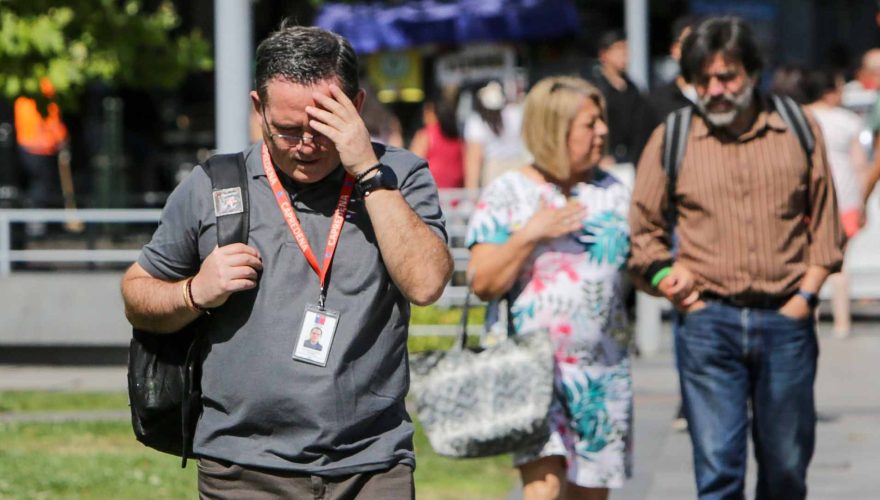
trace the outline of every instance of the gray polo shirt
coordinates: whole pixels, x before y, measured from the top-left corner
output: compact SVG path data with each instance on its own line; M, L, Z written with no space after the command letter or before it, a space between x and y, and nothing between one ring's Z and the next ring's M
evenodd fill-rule
M294 240L274 200L261 164L260 143L244 152L249 175L250 221L249 245L257 248L264 262L257 289L235 294L207 318L210 346L204 360L202 381L204 412L198 424L194 444L194 453L239 464L331 476L383 469L400 462L415 466L412 444L413 427L403 404L408 388L407 330L411 308L386 271L363 200L354 195L330 271L326 307L342 313L325 368L291 359L307 305L317 303L320 282ZM137 261L154 278L177 280L193 275L217 243L210 179L199 166L172 193L162 213L160 225ZM447 239L436 188L425 161L404 150L373 144L381 161L395 170L403 196L427 225ZM297 216L320 263L345 171L340 167L323 180L311 185L287 183Z

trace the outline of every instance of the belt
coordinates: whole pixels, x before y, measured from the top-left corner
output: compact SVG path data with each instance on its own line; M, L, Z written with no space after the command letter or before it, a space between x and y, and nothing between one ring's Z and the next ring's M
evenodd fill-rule
M766 309L779 309L795 294L779 297L771 297L767 296L761 297L737 298L724 296L711 292L701 292L700 297L703 300L717 302L726 305L739 308Z

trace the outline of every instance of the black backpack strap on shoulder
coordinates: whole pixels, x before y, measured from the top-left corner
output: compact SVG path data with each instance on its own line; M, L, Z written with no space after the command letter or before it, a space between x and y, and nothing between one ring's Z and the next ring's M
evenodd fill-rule
M789 97L771 94L771 98L775 109L783 120L788 128L795 134L806 156L806 163L807 169L806 174L806 201L807 213L810 213L811 205L810 185L812 181L812 169L813 165L812 156L815 149L816 139L809 125L802 107Z
M693 111L693 106L686 106L669 114L665 121L664 137L661 160L667 177L667 208L666 212L668 233L672 239L677 217L675 193L678 173L685 152Z
M238 242L247 243L249 230L249 219L248 178L243 153L216 155L205 162L203 168L212 180L212 194L217 222L218 246L223 246ZM231 208L223 203L233 203L237 201L241 203L240 208Z
M808 166L812 166L812 155L815 149L816 140L807 120L802 107L789 97L773 94L771 97L775 109L780 115L787 127L793 131L797 137L807 157Z
M212 181L212 198L216 216L218 246L223 246L238 242L247 243L249 228L248 178L243 153L216 155L205 162L203 168ZM185 468L188 457L192 456L192 435L201 410L201 369L202 355L205 345L202 325L197 323L193 340L186 353L186 360L184 366L184 391L182 399L182 418L183 440L181 465Z

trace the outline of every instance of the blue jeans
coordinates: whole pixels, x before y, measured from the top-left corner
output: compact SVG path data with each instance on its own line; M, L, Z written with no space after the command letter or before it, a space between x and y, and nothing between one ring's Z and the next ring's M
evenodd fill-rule
M676 336L675 346L685 413L693 446L697 490L700 499L743 499L747 457L747 432L749 428L749 406L751 406L751 428L758 468L756 500L801 499L806 498L806 471L814 450L816 416L813 392L818 353L814 319L797 320L781 315L776 310L740 308L716 302L707 302L707 307L681 317Z

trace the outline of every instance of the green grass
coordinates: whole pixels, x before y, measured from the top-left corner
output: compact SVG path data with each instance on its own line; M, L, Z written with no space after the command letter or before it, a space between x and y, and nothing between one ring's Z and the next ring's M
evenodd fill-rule
M462 313L462 308L457 307L445 308L434 306L429 306L421 307L412 305L410 325L456 325L460 324ZM475 306L470 308L468 318L469 324L475 325L479 325L483 324L485 315L485 306Z
M411 325L459 325L461 320L462 308L455 307L451 308L442 308L435 306L422 307L415 306L411 307ZM445 350L451 348L455 340L455 336L410 336L408 340L408 348L411 353L433 350ZM475 306L469 310L469 325L480 325L484 324L485 306ZM479 337L468 335L468 345L479 345Z
M0 413L7 412L68 411L86 411L126 409L128 400L126 394L117 392L68 392L46 391L0 391Z
M180 469L178 458L148 449L135 440L128 421L113 422L76 422L54 423L28 422L0 423L0 499L73 499L160 498L165 499L192 498L196 496L196 467L192 461L185 470ZM417 426L415 441L417 468L415 476L418 499L449 500L465 498L504 498L517 481L508 456L461 461L440 457L433 452L421 428ZM90 409L126 410L126 394L116 393L0 392L0 401L18 411L58 411Z
M0 498L43 499L192 498L196 489L196 469L193 463L182 471L176 457L149 450L135 440L128 421L114 422L16 423L0 423L0 440L3 444L0 454Z
M424 500L495 499L504 499L518 481L518 475L512 467L512 458L508 455L479 459L454 460L437 455L431 448L427 437L419 425L417 425L414 440L417 464L415 476L417 498Z

